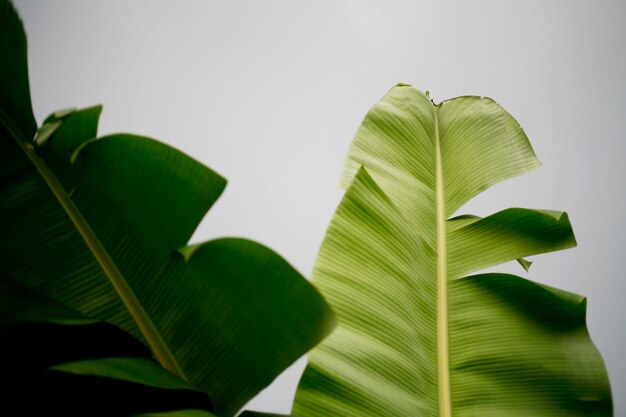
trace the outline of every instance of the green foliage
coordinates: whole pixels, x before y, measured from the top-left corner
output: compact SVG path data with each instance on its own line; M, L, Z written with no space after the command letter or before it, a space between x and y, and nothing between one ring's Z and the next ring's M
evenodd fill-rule
M348 189L332 220L318 256L312 279L336 312L339 325L332 335L309 353L309 363L297 392L294 413L303 416L509 416L607 416L612 414L610 387L602 359L590 340L585 323L585 298L510 275L498 274L467 275L482 269L527 256L575 246L575 240L566 213L514 208L483 218L464 216L449 218L468 200L495 183L541 166L519 124L490 98L460 97L435 105L428 96L407 85L398 85L370 110L356 134L341 182Z
M36 133L30 102L26 62L26 43L20 21L9 1L0 1L0 55L4 59L0 72L0 231L0 284L3 289L2 328L12 356L13 373L8 375L0 402L0 414L16 415L15 410L40 407L48 414L75 415L126 415L177 410L176 415L233 415L287 367L330 332L333 326L332 313L319 293L281 257L264 246L244 239L229 238L188 246L188 241L201 219L219 197L227 183L221 176L173 148L148 138L124 134L96 138L100 107L53 113ZM97 352L72 350L73 343L93 333L93 325L113 329L113 324L125 331L99 341ZM93 412L68 407L85 390L83 398L101 406ZM150 348L138 354L121 349L122 343L135 341ZM114 392L137 407L128 410L109 399ZM46 351L47 339L60 343L58 355ZM8 303L17 294L9 288L18 288L25 304ZM29 319L14 319L16 308ZM16 335L33 332L32 338L20 339ZM36 351L29 343L41 343Z
M331 332L335 320L323 297L280 256L260 244L230 237L195 245L187 244L199 222L219 197L227 184L221 176L182 153L152 139L125 134L96 138L101 107L53 112L38 130L31 108L26 59L26 41L21 24L9 0L0 0L0 231L0 352L6 363L1 381L0 415L29 415L171 417L231 416L295 360ZM472 273L516 258L527 269L531 264L522 257L572 247L576 243L566 213L514 208L485 217L453 216L465 202L495 183L537 168L540 164L519 124L491 99L464 96L435 105L428 96L406 85L399 85L369 111L353 142L341 182L347 191L329 227L312 278L335 311L340 322L334 334L314 349L297 393L294 411L299 416L608 416L612 411L610 388L602 359L590 340L585 323L585 298L510 275ZM247 410L241 416L274 416Z
M209 410L213 408L209 397L172 375L152 360L149 350L141 343L113 325L84 317L74 311L41 296L7 278L0 279L0 332L3 341L0 352L5 359L3 376L0 383L3 394L0 403L2 415L15 416L49 415L51 409L67 416L95 415L100 416L127 415L148 410L196 407Z

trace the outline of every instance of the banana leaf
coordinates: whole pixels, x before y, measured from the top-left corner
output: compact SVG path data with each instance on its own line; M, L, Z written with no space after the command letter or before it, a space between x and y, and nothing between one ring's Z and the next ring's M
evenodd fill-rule
M330 303L339 323L336 331L309 354L309 361L296 394L294 414L313 417L366 416L609 416L613 413L610 388L602 358L591 341L585 323L586 299L509 274L473 274L480 270L523 257L573 247L576 243L566 212L513 208L485 217L453 216L468 200L495 183L536 169L540 165L524 132L514 118L490 98L465 96L434 104L428 95L402 83L391 90L365 117L352 143L341 182L348 189L332 220L316 261L312 280Z
M83 317L74 311L56 303L4 277L0 281L0 337L3 342L0 346L3 374L0 380L0 415L20 416L24 415L103 416L127 416L137 412L174 411L196 407L209 415L213 408L209 397L168 372L152 359L149 350L139 341L111 324Z
M218 174L175 149L148 138L126 134L96 138L100 107L52 113L37 132L30 103L26 59L26 42L21 23L9 1L0 0L0 148L0 274L18 282L85 316L114 324L145 343L159 363L175 376L209 395L219 416L233 416L245 403L269 384L276 376L329 333L333 326L332 312L321 296L291 265L269 248L245 239L225 238L190 246L188 242L198 224L225 188L226 181Z

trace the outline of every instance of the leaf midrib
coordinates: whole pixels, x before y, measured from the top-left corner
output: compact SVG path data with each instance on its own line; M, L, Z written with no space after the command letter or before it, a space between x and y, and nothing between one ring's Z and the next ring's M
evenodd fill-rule
M451 417L451 404L449 358L448 323L447 269L446 219L442 161L438 114L441 104L434 106L435 151L436 189L437 235L437 347L438 369L439 417Z
M159 363L166 369L183 380L188 381L187 377L153 322L126 281L107 251L87 222L44 161L36 153L33 146L13 124L0 108L0 121L37 170L83 239L123 303L126 307L152 350Z

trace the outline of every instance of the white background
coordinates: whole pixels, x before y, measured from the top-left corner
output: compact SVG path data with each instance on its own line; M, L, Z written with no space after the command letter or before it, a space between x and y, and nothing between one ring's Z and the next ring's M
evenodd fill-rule
M39 123L51 110L102 103L101 134L123 131L143 134L170 143L228 177L228 189L198 229L196 241L224 235L246 236L272 246L308 277L326 227L343 192L336 186L351 138L367 110L397 82L411 83L422 90L429 89L435 101L467 94L492 97L516 117L528 135L545 168L495 186L460 211L483 215L511 206L568 210L579 244L577 249L535 257L529 276L517 268L511 270L520 275L588 296L588 322L591 335L605 359L612 383L617 416L626 416L626 243L624 214L626 210L626 4L623 0L429 1L184 1L68 1L18 0L16 4L28 33L31 89L35 114ZM304 362L300 361L251 404L258 409L288 412Z

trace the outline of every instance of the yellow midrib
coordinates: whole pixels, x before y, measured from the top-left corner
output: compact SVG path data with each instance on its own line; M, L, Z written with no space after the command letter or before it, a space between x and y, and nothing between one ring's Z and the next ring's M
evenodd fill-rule
M1 111L0 113L0 121L20 147L37 170L79 233L94 256L125 306L153 351L156 358L162 366L183 380L188 381L185 374L159 332L112 259L80 212L46 164L35 151L32 144L26 140L21 133Z
M449 362L448 319L447 270L446 225L445 200L444 195L440 135L438 118L439 106L434 106L435 145L436 169L436 199L437 221L437 346L438 368L439 417L451 417L450 371Z

